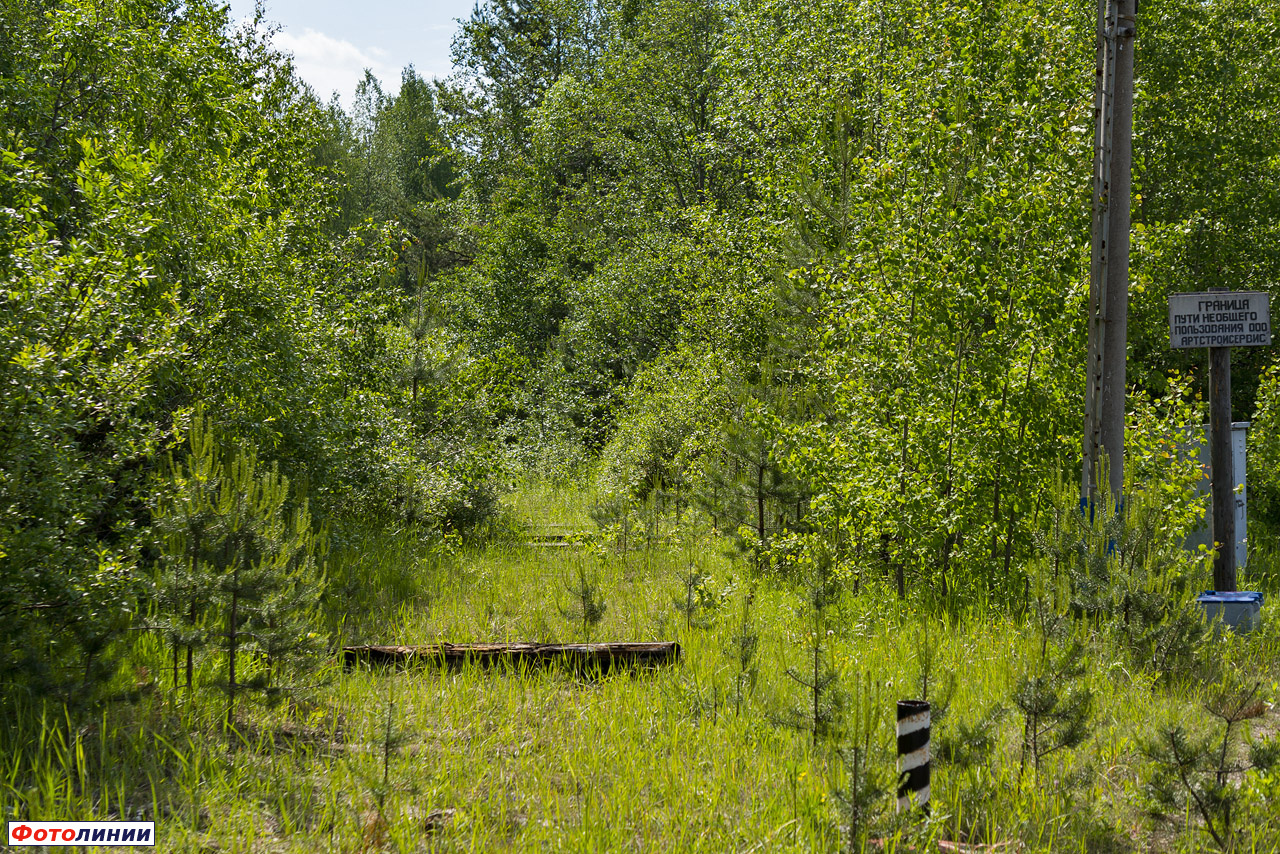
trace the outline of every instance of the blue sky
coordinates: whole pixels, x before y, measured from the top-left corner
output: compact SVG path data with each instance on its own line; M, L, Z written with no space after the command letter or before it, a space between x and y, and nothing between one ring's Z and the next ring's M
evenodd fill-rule
M476 0L365 0L361 2L340 2L336 0L266 0L266 18L282 27L273 40L276 47L293 54L299 75L314 87L323 101L336 91L348 107L355 87L366 67L371 69L389 93L398 91L401 70L411 63L424 78L443 77L451 72L450 49L458 18L469 18ZM229 0L233 20L252 16L253 0Z

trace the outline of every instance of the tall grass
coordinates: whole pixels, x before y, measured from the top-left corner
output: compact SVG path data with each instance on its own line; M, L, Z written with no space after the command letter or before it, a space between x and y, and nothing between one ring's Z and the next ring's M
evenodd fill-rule
M424 545L407 533L364 532L334 550L340 592L326 603L336 638L417 645L442 640L573 640L577 629L560 615L563 581L586 561L598 569L608 607L593 640L679 640L684 654L678 666L592 680L553 668L521 672L427 669L406 672L332 669L284 705L245 707L233 747L219 733L223 697L212 686L223 663L212 655L200 659L195 692L173 689L164 675L167 653L155 637L140 638L116 688L124 698L88 719L9 696L0 733L0 811L22 819L154 818L161 851L433 851L554 850L595 851L839 851L847 839L833 793L849 784L836 747L774 723L800 691L785 674L809 655L803 591L751 575L710 541L696 549L714 619L701 628L674 609L690 551L670 543L624 558L605 544L543 550L511 541L477 550ZM936 762L931 817L895 817L886 792L870 829L887 850L926 850L930 838L1018 844L1035 851L1193 850L1207 839L1187 815L1153 821L1141 791L1148 768L1137 746L1154 720L1176 718L1207 726L1201 682L1150 675L1083 623L1090 640L1087 684L1097 695L1090 736L1079 749L1054 754L1039 776L1020 772L1018 722L1006 714L989 758L969 766ZM956 674L950 710L934 729L937 740L1005 705L1040 640L1030 622L980 606L958 616L866 586L837 602L826 645L845 692L870 691L872 763L893 777L893 701L917 694L925 635L931 640L933 674ZM1255 673L1269 702L1280 700L1280 620L1269 619L1258 633L1216 641L1217 668ZM734 638L747 595L759 640L759 678L738 710ZM552 519L587 530L585 501L566 508L563 496L547 490L515 502L532 530ZM1254 850L1280 849L1265 779L1241 777L1250 792ZM1257 734L1277 725L1274 708L1253 724Z

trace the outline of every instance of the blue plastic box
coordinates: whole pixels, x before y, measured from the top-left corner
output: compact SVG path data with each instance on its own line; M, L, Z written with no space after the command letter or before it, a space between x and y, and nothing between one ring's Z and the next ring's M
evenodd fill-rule
M1195 599L1205 611L1207 620L1211 623L1218 621L1237 632L1249 632L1260 623L1260 611L1264 600L1263 593L1254 591L1239 591L1231 592L1205 591Z

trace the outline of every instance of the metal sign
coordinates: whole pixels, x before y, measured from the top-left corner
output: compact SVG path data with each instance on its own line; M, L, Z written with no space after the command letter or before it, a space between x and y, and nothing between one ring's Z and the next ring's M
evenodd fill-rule
M1271 332L1269 312L1269 295L1263 292L1242 292L1215 291L1209 292L1169 294L1169 317L1171 348L1262 346L1271 344Z

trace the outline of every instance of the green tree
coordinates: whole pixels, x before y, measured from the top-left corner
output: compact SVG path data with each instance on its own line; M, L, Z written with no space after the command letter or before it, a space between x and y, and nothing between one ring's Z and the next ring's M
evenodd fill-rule
M146 416L162 368L184 350L179 336L190 316L178 305L174 289L157 282L152 266L134 252L154 220L135 206L156 165L146 155L104 154L88 141L78 174L79 187L97 209L100 223L94 234L62 241L45 199L52 183L30 159L31 151L4 150L1 180L12 212L5 221L0 271L5 283L0 326L0 382L3 386L4 423L0 439L0 678L41 691L91 693L99 677L109 673L109 647L119 630L129 623L137 588L136 528L139 490L159 435Z
M470 19L464 22L453 46L454 64L466 70L479 88L483 143L489 154L498 158L520 155L528 141L529 113L539 105L545 92L564 74L589 66L597 47L600 11L594 0L488 0L478 3Z
M191 687L193 648L210 640L226 654L228 705L226 723L233 728L237 697L242 691L256 689L277 693L285 688L278 677L290 663L309 663L318 648L314 614L322 589L323 536L314 530L306 498L290 495L289 482L273 467L263 470L254 451L243 448L231 454L218 448L213 424L199 411L191 423L185 462L172 462L155 513L164 560L159 581L161 617L173 644L176 682L178 646L184 646L187 654L187 687ZM261 655L261 666L251 676L243 658L246 651Z
M1273 5L1245 0L1216 0L1208 3L1162 0L1143 10L1134 62L1139 71L1135 102L1133 279L1129 331L1137 383L1163 395L1169 373L1196 371L1206 383L1205 356L1200 350L1170 350L1168 339L1167 294L1216 288L1273 291L1280 278L1280 253L1272 236L1280 226L1280 133L1280 65L1277 61L1280 15ZM1251 420L1263 368L1272 360L1268 349L1250 347L1233 351L1233 406L1237 420Z
M743 146L759 196L758 215L788 209L774 231L790 292L776 322L812 331L788 344L806 355L802 368L825 403L820 414L788 425L788 454L796 474L842 505L854 547L889 564L902 593L919 584L945 596L983 588L1006 597L1020 588L1012 558L1027 553L1038 483L1065 462L1066 438L1075 427L1074 373L1065 360L1080 332L1072 319L1088 226L1081 216L1085 186L1077 165L1088 157L1088 36L1069 6L931 5L905 10L867 4L778 2L756 5L731 27L721 62L729 82L723 117L748 131Z
M392 502L399 481L417 476L421 460L400 454L410 428L394 416L399 375L388 329L405 308L396 255L398 232L366 223L348 232L339 227L337 143L331 118L252 28L231 29L225 8L203 1L180 4L149 0L37 3L5 2L0 51L0 273L5 308L0 323L0 648L0 679L35 690L83 694L108 671L113 642L131 621L145 576L139 569L151 513L147 492L156 463L198 401L215 413L229 442L246 441L295 480L308 482L321 507L365 510ZM363 431L367 445L348 441Z

